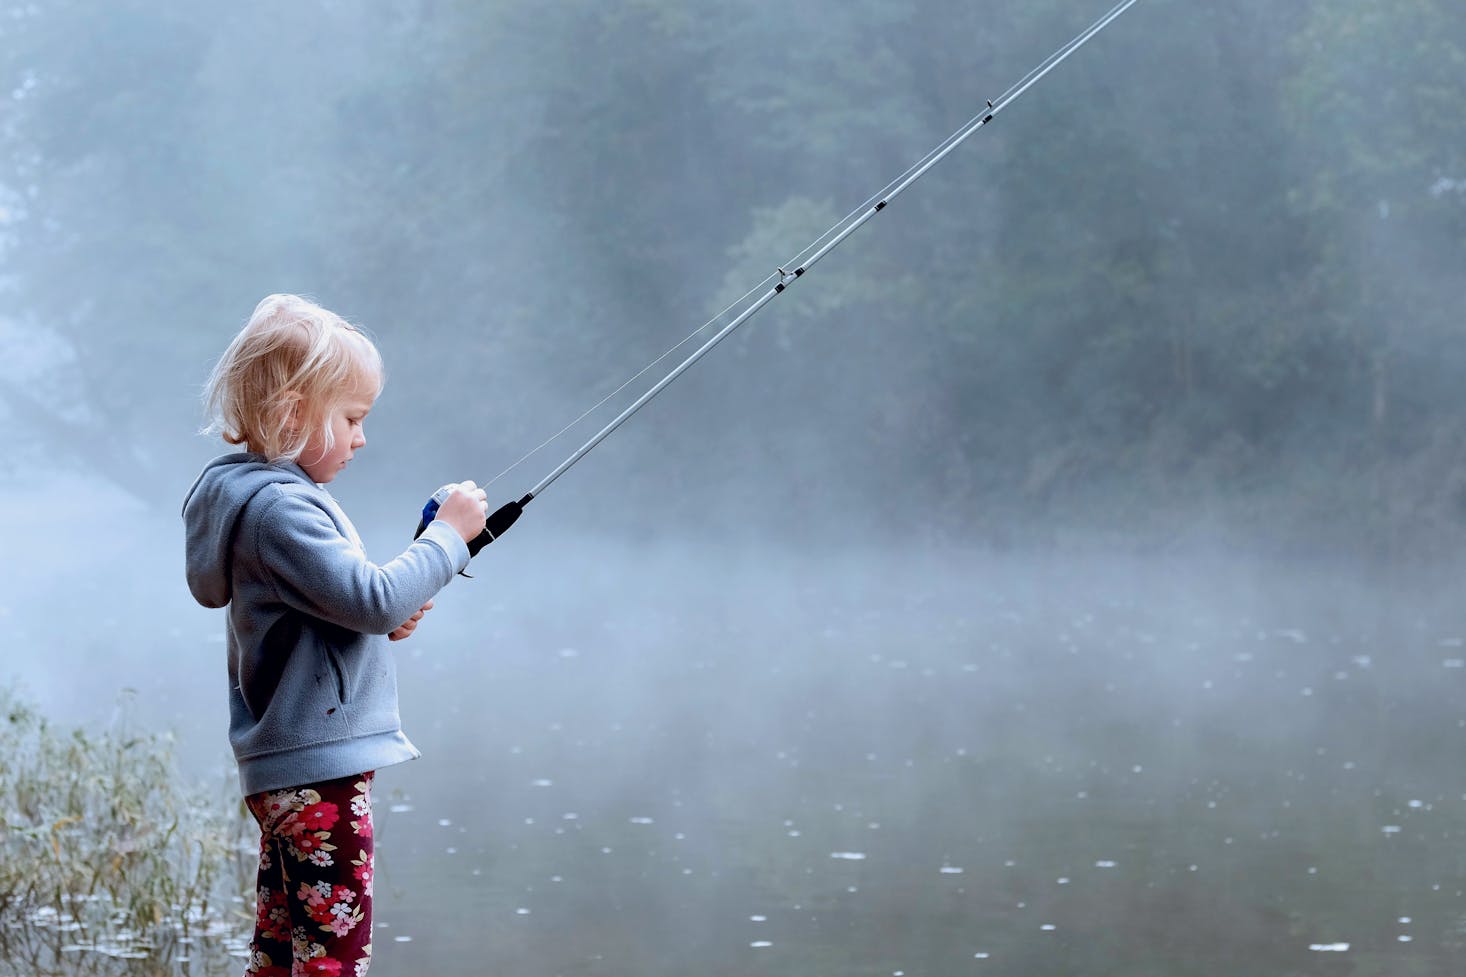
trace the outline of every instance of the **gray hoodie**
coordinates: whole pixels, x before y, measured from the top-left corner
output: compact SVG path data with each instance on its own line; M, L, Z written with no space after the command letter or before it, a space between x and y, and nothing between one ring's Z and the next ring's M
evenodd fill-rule
M269 464L261 454L237 453L218 457L206 466L184 500L187 581L195 598L206 607L228 607L227 638L231 712L230 737L245 794L345 777L420 756L402 731L398 711L395 658L386 635L406 621L468 564L468 546L451 526L435 520L399 557L380 567L368 561L357 532L330 494L293 463Z

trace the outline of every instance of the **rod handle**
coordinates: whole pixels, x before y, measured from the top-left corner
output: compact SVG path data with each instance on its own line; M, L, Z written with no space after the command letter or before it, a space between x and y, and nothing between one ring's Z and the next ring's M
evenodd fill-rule
M467 544L471 557L475 556L492 541L505 533L521 515L524 507L535 496L531 493L519 500L506 503L486 518L484 530ZM425 530L428 524L434 520L441 505L456 486L449 484L436 491L423 507L419 523L413 535L416 540Z
M476 555L485 546L504 534L510 528L523 512L523 504L519 501L509 501L487 517L484 530L473 540L468 542L468 547L471 557Z

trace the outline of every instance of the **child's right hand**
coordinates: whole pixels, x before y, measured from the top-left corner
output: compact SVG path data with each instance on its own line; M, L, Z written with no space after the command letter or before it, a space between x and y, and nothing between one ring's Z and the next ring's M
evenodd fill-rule
M487 503L486 492L470 480L457 484L446 500L439 506L436 519L445 521L455 529L467 544L484 531L487 514Z

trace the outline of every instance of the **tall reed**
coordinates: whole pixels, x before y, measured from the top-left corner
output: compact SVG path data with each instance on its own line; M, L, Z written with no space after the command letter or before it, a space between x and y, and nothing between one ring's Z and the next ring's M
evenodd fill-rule
M222 787L207 789L182 782L174 758L171 735L137 729L125 699L113 720L101 729L57 729L13 690L0 688L0 925L56 928L74 934L70 941L80 948L142 952L180 935L241 928L236 897L242 888L240 873L244 820L237 804L230 804Z

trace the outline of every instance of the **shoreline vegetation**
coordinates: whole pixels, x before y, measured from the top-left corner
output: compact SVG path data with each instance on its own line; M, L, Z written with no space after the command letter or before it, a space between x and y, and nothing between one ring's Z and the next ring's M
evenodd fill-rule
M0 961L25 965L35 974L115 973L120 961L185 962L203 944L212 953L239 953L251 921L241 901L246 849L245 818L224 790L185 784L175 762L171 735L147 731L132 721L129 692L125 692L111 720L99 728L62 728L49 723L15 688L0 689L0 818Z

